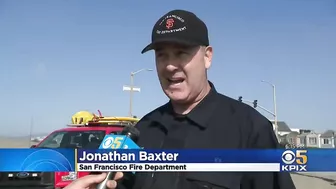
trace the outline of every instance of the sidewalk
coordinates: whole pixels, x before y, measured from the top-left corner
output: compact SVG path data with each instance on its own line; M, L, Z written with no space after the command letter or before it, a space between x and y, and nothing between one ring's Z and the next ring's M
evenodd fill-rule
M296 188L297 189L336 189L336 186L333 186L331 183L318 178L311 177L306 174L299 174L293 173L295 174L291 174L291 176L295 184Z
M299 173L295 173L295 174L304 176L312 178L315 178L323 180L327 182L334 183L336 184L336 172L311 172L303 173L305 172L301 172Z

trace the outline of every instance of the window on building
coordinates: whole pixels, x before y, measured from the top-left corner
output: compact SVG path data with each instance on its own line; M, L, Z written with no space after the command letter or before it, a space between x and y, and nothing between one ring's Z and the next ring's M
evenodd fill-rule
M316 145L317 143L317 139L314 137L309 137L309 144Z
M326 138L322 140L322 143L325 144L331 144L331 143L330 139Z
M299 138L299 144L305 144L305 138Z

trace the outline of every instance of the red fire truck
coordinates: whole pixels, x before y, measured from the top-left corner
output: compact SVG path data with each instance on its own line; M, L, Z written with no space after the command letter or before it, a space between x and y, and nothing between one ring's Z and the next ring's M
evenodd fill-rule
M36 145L33 145L32 148L75 148L98 149L106 134L117 134L126 126L133 126L140 120L136 118L126 117L109 117L97 116L88 112L82 111L76 113L72 118L72 124L65 128L57 130L48 135L46 138ZM90 174L85 172L12 172L5 173L0 173L0 188L8 186L8 187L12 187L35 188L33 189L42 188L59 189L65 187L74 180L85 175Z

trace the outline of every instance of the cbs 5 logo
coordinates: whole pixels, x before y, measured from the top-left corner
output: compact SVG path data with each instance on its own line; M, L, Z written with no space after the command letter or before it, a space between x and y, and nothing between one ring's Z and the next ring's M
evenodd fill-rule
M286 150L282 155L282 161L286 164L291 164L295 162L300 165L305 164L308 162L307 151L308 150L296 150L296 153L292 152L294 151Z
M109 136L111 137L108 137L103 141L102 146L103 149L117 149L121 148L123 142L125 138L126 137L115 137Z

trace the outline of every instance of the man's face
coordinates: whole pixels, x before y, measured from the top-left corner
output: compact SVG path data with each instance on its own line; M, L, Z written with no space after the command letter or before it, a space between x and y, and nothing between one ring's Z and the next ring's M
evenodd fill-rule
M205 47L195 46L191 47L174 44L166 44L158 44L155 49L156 63L157 71L161 86L166 95L173 101L179 103L187 103L190 101L195 99L201 92L207 84L207 80L206 71L211 65L212 52L212 47Z

